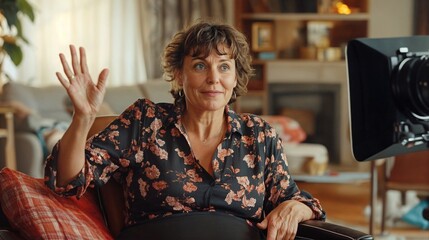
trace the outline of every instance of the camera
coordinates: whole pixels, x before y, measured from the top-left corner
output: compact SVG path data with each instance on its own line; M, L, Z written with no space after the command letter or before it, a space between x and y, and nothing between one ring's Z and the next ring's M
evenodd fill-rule
M417 144L422 144L429 141L429 52L410 52L407 47L401 47L397 52L397 56L391 58L391 63L393 70L391 79L394 98L399 109L407 118L410 122L404 121L399 123L396 130L397 134L397 141L400 141L404 146L411 147Z
M412 36L410 37L384 38L360 38L351 40L347 45L346 50L350 119L352 150L355 160L362 161L380 159L410 152L420 151L429 149L429 36Z

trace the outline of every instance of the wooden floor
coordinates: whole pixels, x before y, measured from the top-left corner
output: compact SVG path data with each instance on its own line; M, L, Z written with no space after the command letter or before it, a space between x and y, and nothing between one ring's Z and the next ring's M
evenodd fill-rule
M335 183L315 183L297 182L300 188L309 192L321 201L323 207L327 213L327 221L336 223L363 231L369 233L369 220L365 213L365 208L370 204L370 183L366 182L341 184ZM414 240L418 240L429 239L429 230L422 230L416 227L403 226L396 228L387 228L387 235L381 235L379 225L375 225L373 236L377 239Z

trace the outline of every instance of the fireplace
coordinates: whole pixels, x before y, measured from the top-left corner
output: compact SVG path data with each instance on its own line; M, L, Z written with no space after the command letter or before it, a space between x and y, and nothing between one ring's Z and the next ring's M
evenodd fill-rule
M307 138L304 142L311 143L316 143L323 144L328 149L329 155L329 163L336 164L340 163L340 138L341 140L340 131L340 94L341 88L340 84L326 83L322 84L306 83L270 83L269 88L268 101L270 106L268 110L269 114L284 115L293 118L299 122L307 134Z

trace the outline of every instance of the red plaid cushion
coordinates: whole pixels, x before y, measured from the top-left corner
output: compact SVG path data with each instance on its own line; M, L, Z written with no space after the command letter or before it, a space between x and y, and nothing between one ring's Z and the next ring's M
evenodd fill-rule
M58 196L45 186L42 179L37 179L14 170L5 168L0 171L0 203L4 213L9 221L12 227L18 231L22 236L28 239L113 239L105 225L94 195L89 193L79 200L75 198L66 198Z

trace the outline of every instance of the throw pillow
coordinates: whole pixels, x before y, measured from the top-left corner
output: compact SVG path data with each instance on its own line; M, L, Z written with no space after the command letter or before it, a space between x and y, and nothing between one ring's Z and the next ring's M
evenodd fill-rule
M37 179L23 173L6 168L0 170L0 203L2 209L13 229L17 230L20 234L27 239L113 239L104 223L103 218L99 209L95 195L87 193L79 200L73 197L66 198L58 195L53 192L45 186L42 179Z
M280 137L283 141L283 142L292 143L299 143L305 140L307 136L305 132L297 121L291 118L285 116L273 115L265 115L261 117L266 121L274 128L275 128Z
M3 92L1 95L2 99L0 99L4 102L18 101L19 102L26 106L30 109L32 109L36 112L38 112L38 108L37 101L35 101L35 97L34 97L32 89L33 87L18 83L12 82L10 81L4 85L2 90Z

